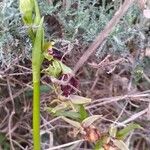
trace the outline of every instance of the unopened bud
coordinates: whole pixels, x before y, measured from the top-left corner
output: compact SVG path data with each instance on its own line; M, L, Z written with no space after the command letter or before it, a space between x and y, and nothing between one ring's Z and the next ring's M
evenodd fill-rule
M23 20L25 24L31 24L32 22L32 15L34 7L34 1L32 0L20 0L20 4L19 5L20 11L22 15Z

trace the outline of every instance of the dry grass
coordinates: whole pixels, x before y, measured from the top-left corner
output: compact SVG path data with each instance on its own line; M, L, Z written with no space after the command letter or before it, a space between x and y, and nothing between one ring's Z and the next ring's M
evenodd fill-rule
M77 74L78 77L81 84L80 89L82 95L90 97L94 100L91 103L85 107L91 115L96 115L98 114L103 115L96 125L102 133L107 131L111 124L113 124L118 127L122 127L131 122L136 122L142 126L144 130L138 130L130 135L127 140L131 148L131 149L144 150L150 146L150 135L149 131L150 125L149 119L150 89L140 90L132 81L132 76L128 70L125 69L126 65L131 65L131 63L124 61L116 61L124 58L118 58L109 54L102 60L98 64L94 63L97 58L93 56L89 61L89 65L85 65ZM10 142L11 149L32 149L32 120L32 95L29 94L32 87L30 80L31 78L31 68L26 66L30 66L30 61L27 61L26 64L21 63L17 63L2 71L1 78L1 100L0 105L1 109L0 130L6 137L6 143ZM75 137L68 135L73 131L72 127L61 120L60 117L52 117L49 113L45 111L45 107L48 107L52 99L56 98L55 92L51 89L50 91L42 92L41 97L41 129L42 145L43 149L64 149L68 146L72 149L88 149L92 148L92 144L85 142L79 137ZM41 80L41 84L51 87L50 82L46 76L43 76ZM74 57L70 57L67 61L71 65L71 63L76 61ZM78 52L78 57L80 57L81 52ZM72 56L74 52L73 49L72 52Z

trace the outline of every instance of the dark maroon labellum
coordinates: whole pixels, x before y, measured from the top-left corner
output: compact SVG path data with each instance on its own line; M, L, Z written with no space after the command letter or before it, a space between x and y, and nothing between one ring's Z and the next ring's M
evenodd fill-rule
M60 51L54 48L50 48L52 49L48 49L48 54L52 55L55 59L61 60L61 59L63 56L63 52Z
M79 84L79 82L77 78L76 77L72 77L69 82L68 85L61 85L62 95L66 96L67 97L71 94L75 93L76 90L73 88L78 88ZM61 80L66 81L67 81L70 75L68 74L64 74L61 78Z

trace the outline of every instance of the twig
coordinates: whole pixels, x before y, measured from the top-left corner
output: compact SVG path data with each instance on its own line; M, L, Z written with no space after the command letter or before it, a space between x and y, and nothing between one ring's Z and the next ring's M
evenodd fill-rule
M10 143L11 147L12 150L15 150L14 146L13 146L11 129L13 116L15 113L15 106L13 97L10 85L9 79L7 77L7 82L9 94L10 97L12 102L12 106L13 108L9 118L8 124L9 136Z
M95 100L88 106L86 106L86 109L89 109L104 105L114 102L115 102L128 98L133 98L146 97L150 97L150 94L149 93L145 94L147 93L144 94L137 93L133 94L132 94L120 96L112 97L99 99ZM98 102L100 103L97 103ZM96 103L98 104L95 104Z
M145 109L133 115L129 118L126 120L120 123L122 124L126 124L136 119L137 118L138 118L144 114L147 113L148 109L148 108Z
M109 59L111 55L107 55L99 64L93 63L87 63L94 68L98 68L108 65L109 61L108 59Z
M123 108L118 116L114 122L114 123L118 122L121 117L125 111L126 108L128 104L128 101Z
M24 87L26 88L20 90L17 92L12 96L13 98L13 99L17 97L28 89L28 87ZM0 107L5 106L6 103L12 100L11 99L9 96L7 99L6 97L6 99L1 101L0 103Z
M113 30L116 25L117 25L119 21L123 16L128 9L133 4L134 0L125 0L125 2L121 5L119 9L115 14L114 16L106 26L103 31L99 34L95 40L90 46L83 54L80 58L76 65L75 64L74 70L74 74L79 70L88 59L95 51L103 42L109 35Z
M42 128L47 125L52 123L60 119L61 119L61 117L57 117L49 121L46 122L48 123L42 124L40 128Z
M149 84L150 82L150 78L144 73L143 72L143 77L146 79Z
M57 150L71 145L81 142L85 141L83 140L78 140L73 142L72 142L58 146L53 147L46 150Z
M15 111L12 111L9 118L8 125L9 135L9 139L11 147L12 150L16 150L15 149L13 145L12 137L12 133L11 129L12 131L11 127L13 116L15 113Z
M48 0L49 4L53 5L51 4L53 4L53 0Z
M16 66L19 68L26 69L24 70L32 71L32 69L26 67L18 64Z
M148 119L150 120L150 102L148 105L147 118Z
M6 73L5 75L1 75L2 79L3 77L12 76L17 76L21 75L32 74L32 72L24 72L22 73L14 73L8 74Z
M98 68L110 66L116 65L122 63L120 62L124 62L126 60L124 58L120 58L120 59L115 60L111 62L108 60L103 59L106 61L102 61L102 64L101 62L98 64L94 64L96 63L92 64L90 63L88 64L94 68Z
M20 146L20 150L24 150L26 149L22 146L20 145L22 144L20 144L16 141L12 139L12 143L13 141L19 148Z

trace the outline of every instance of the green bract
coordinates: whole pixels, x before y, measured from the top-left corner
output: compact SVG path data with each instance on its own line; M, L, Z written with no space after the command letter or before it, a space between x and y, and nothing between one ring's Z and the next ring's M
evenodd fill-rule
M53 56L48 54L48 52L44 52L43 54L45 58L49 61L53 60Z
M25 24L31 24L32 22L32 15L34 8L34 4L32 0L20 0L20 4L19 5L21 14L22 12L22 17Z
M38 25L40 21L41 18L39 9L38 4L36 0L31 0L34 2L35 10L34 24L34 25Z
M59 76L62 71L62 69L59 62L57 60L53 60L52 63L53 64L50 64L48 68L42 70L42 72L44 72L51 76L56 78L59 77Z

